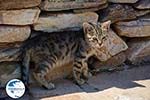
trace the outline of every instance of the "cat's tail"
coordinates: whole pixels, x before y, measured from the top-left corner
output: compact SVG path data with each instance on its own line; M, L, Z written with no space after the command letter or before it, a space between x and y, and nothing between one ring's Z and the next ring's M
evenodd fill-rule
M9 49L11 48L5 48L7 49L0 50L0 61L2 62L16 60L17 62L20 58L20 54L21 55L20 49L19 49L15 47L13 48Z
M30 59L30 52L27 50L23 50L24 52L22 54L22 62L21 75L22 73L21 78L27 89L28 89L29 85L29 73Z

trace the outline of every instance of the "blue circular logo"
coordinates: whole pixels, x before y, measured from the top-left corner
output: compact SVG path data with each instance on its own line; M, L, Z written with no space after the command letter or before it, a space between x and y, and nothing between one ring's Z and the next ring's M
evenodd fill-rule
M9 81L6 86L6 92L10 97L15 99L19 98L23 96L25 92L25 86L22 81L21 81L18 79L13 79Z

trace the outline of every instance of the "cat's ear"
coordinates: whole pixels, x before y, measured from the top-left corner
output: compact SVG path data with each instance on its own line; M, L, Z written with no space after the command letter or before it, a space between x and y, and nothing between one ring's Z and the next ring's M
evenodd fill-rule
M109 20L107 21L102 23L101 26L103 30L109 31L110 29L111 21Z
M92 29L93 31L93 26L89 23L88 22L84 22L83 25L83 30L85 34L87 34L91 33Z

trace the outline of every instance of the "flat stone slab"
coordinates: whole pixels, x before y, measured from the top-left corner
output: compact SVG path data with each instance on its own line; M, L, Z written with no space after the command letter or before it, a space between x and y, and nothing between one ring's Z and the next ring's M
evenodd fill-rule
M1 10L0 13L0 24L15 25L27 25L32 24L36 22L39 16L40 10L37 8L30 8L32 9L28 9L14 10Z
M135 19L140 16L142 16L150 12L149 10L143 10L141 11L133 9L132 6L131 6L124 4L125 5L117 4L110 4L107 8L98 12L100 16L99 16L101 21L106 22L104 21L111 20L113 24L114 23L120 21L131 20Z
M98 15L96 13L92 12L88 12L84 13L80 13L76 14L71 13L63 14L50 14L50 13L46 15L40 16L38 20L33 26L34 30L39 31L50 32L54 32L68 30L66 31L71 30L80 30L82 27L82 23L85 22L95 22L95 24L98 20Z
M16 42L8 43L4 42L6 43L0 43L0 49L12 48L10 47L15 48L13 47L17 48L21 47L23 43L24 42Z
M124 52L122 52L112 57L106 61L102 62L94 58L93 59L91 58L90 62L89 60L90 66L88 66L94 68L98 71L101 71L99 70L104 71L108 70L109 72L109 70L112 71L110 70L123 69L119 66L122 65L126 60L126 56Z
M56 2L58 1L43 0L43 2L42 2L40 7L42 10L49 11L58 11L65 10L74 9L78 9L93 8L93 7L96 8L96 7L100 8L102 4L103 5L107 3L107 1L105 0L93 0L79 1L72 0L68 1L70 0L66 1L60 1Z
M126 53L127 54L127 58L130 62L134 64L138 64L142 62L144 60L149 60L150 62L150 38L143 38L139 39L134 39L129 41L128 44L129 48Z
M108 0L108 2L117 3L135 3L140 0Z
M0 25L0 43L8 42L6 43L10 42L8 43L14 42L18 42L25 41L30 35L31 31L30 26L4 26Z
M150 36L150 20L147 16L147 18L141 18L136 20L125 22L119 22L114 25L115 29L120 36L133 37L146 37Z
M68 80L62 79L58 79L60 80L57 80L54 82L56 86L56 89L52 90L47 90L44 88L38 86L32 87L31 87L30 91L34 98L35 97L41 98L44 97L49 97L47 96L52 97L53 96L64 95L70 93L83 92L79 87Z
M87 8L77 9L73 9L73 12L78 13L90 12L94 12L108 7L108 3L104 4L99 7Z
M16 9L27 8L38 6L40 4L41 0L0 0L0 10L12 9Z
M114 56L119 53L126 50L128 47L124 41L111 30L107 33L107 38L103 41L102 45L98 48L97 49L99 50L98 55L100 61L106 61L113 56Z
M141 0L135 4L134 5L135 8L140 9L150 9L150 0Z

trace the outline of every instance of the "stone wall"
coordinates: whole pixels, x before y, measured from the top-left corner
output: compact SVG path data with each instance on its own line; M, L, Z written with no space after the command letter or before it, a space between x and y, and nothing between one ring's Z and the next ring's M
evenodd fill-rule
M82 27L82 23L86 21L91 22L103 22L108 20L112 20L111 29L108 34L108 38L104 42L100 50L100 55L101 61L97 61L97 60L93 58L89 61L90 65L94 66L96 68L113 68L122 64L127 61L133 64L138 64L144 61L150 61L150 0L101 0L77 1L73 0L64 2L49 2L49 0L0 0L0 63L0 87L3 87L9 79L14 78L20 78L20 70L21 66L20 63L21 59L20 56L21 52L20 47L31 38L39 34L43 34L47 31L50 35L52 31L53 32L59 32L61 33L67 31L79 31ZM49 74L53 79L60 78L67 76L71 72L71 68L67 65L62 68L58 68ZM32 76L30 81L33 81Z

